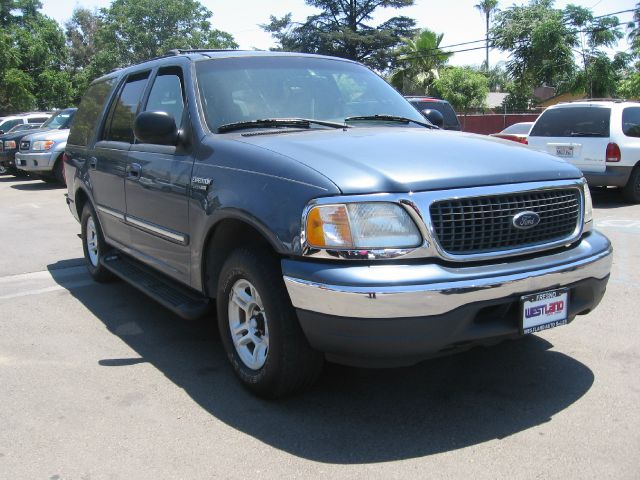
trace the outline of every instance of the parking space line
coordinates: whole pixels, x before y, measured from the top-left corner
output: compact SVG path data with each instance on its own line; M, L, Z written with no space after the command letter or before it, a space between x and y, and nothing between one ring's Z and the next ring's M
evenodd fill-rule
M0 300L6 300L20 297L43 294L60 290L68 290L88 286L94 283L84 266L73 267L6 276L0 278Z

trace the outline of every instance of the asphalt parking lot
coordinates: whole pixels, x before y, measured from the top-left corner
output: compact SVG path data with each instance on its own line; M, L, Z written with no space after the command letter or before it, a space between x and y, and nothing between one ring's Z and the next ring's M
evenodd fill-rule
M59 479L334 478L593 478L640 479L640 206L623 205L614 191L594 191L596 226L611 237L615 249L614 266L607 293L598 310L569 324L522 340L394 370L366 370L329 365L314 388L304 395L273 403L254 398L239 386L226 362L217 336L207 321L187 323L123 283L94 284L82 265L81 229L64 204L64 189L40 181L0 177L0 479Z

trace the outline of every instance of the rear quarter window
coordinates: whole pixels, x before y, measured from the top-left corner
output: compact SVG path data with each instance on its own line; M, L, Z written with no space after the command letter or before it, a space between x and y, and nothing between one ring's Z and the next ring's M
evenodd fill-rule
M100 120L103 107L115 84L117 78L111 78L91 85L85 94L75 115L73 123L68 139L68 143L72 145L86 146L88 143Z
M628 107L623 110L622 117L622 128L624 135L631 137L640 137L640 107Z
M531 131L529 136L550 137L609 137L610 133L610 119L611 109L604 107L596 107L585 106L581 107L572 107L549 109L542 113L538 120Z

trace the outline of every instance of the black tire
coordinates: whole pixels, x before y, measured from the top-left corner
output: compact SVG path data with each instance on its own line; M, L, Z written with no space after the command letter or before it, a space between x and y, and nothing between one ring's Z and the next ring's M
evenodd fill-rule
M623 187L622 192L623 198L629 203L636 204L640 203L640 164L634 167L626 185Z
M56 161L53 168L52 174L55 181L63 186L66 186L66 183L64 173L64 163L61 156Z
M312 349L308 343L301 328L289 298L282 278L278 261L265 251L242 248L232 253L222 268L219 279L217 295L217 310L218 326L223 346L236 375L245 387L254 393L265 398L276 398L302 391L314 383L322 369L324 359L322 354ZM258 369L249 368L241 358L234 344L229 323L229 310L230 296L233 286L244 280L248 281L257 291L263 305L268 331L268 348L264 364Z
M94 280L102 283L111 281L115 278L112 273L107 270L100 262L100 257L109 249L104 239L96 213L91 204L87 202L84 206L81 217L81 236L84 255L88 271ZM97 250L96 257L97 261L94 262L89 252L89 248L87 236L87 227L90 221L93 221L93 226L95 233L95 237L91 236L96 240Z

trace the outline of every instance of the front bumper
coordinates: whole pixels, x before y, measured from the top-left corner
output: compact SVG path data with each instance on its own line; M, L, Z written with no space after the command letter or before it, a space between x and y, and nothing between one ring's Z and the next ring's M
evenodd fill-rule
M3 166L7 168L11 168L15 167L15 151L2 151L4 152L0 152L0 166Z
M574 247L522 260L505 260L501 263L456 267L433 264L393 264L366 266L336 263L319 263L297 260L282 260L285 283L303 329L311 345L332 359L342 363L379 366L410 364L438 353L478 343L492 343L497 339L519 336L520 296L562 287L570 287L569 306L569 320L596 307L604 294L612 262L612 248L608 238L594 231L584 236Z
M605 172L583 172L585 178L590 187L597 186L607 186L624 187L627 183L634 166L617 166L607 165Z
M17 169L29 172L39 172L43 173L52 171L56 152L48 151L43 152L29 153L17 152L15 158L15 164Z

